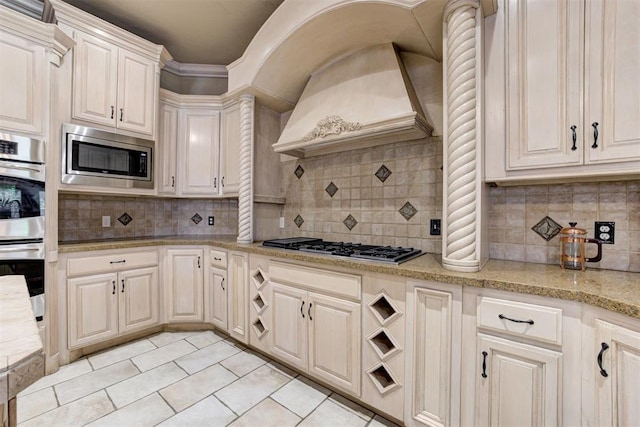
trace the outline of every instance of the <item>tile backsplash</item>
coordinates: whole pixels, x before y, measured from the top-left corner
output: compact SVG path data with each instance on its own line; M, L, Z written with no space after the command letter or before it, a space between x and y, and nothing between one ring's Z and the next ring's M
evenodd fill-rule
M238 226L238 205L236 199L176 199L87 195L60 193L59 198L59 240L65 242L113 238L154 237L168 235L236 235ZM111 227L102 227L102 216L110 216ZM214 226L209 226L207 220L209 216L214 216Z
M285 226L284 237L301 236L321 237L327 240L398 246L410 246L434 253L441 253L441 237L429 235L429 219L440 219L442 210L442 137L435 137L416 141L406 142L283 162L283 183L286 202L284 209Z

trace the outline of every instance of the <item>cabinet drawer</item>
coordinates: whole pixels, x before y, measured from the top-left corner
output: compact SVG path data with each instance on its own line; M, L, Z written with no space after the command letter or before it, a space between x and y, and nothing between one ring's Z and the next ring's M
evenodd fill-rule
M477 324L478 328L495 331L554 344L562 344L562 309L486 297L478 297Z
M223 251L215 250L210 250L210 262L211 266L217 267L222 269L226 269L227 267L227 253Z
M157 251L147 251L145 252L135 252L105 255L99 255L87 257L73 258L68 260L67 265L67 277L101 273L106 272L118 271L158 265L158 255Z
M357 300L361 300L361 276L354 275L290 264L275 261L271 261L269 268L270 279L280 283L301 286L310 290L333 294Z

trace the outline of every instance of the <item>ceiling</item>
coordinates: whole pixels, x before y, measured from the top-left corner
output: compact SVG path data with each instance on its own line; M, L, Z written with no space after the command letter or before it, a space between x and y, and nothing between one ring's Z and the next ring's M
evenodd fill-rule
M249 43L260 28L283 0L63 0L66 2L157 44L164 45L177 63L188 64L227 65L241 57Z

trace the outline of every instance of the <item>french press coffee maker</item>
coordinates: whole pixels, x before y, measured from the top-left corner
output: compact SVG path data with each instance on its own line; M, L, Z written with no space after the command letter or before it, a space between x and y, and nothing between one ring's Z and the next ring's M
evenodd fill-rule
M560 232L561 250L562 248L561 259L561 269L586 270L586 262L599 262L602 257L602 244L599 240L592 238L586 238L587 231L580 228L576 228L577 222L569 222L570 228L563 228ZM585 247L586 243L592 243L597 244L598 250L596 257L586 258L586 251Z

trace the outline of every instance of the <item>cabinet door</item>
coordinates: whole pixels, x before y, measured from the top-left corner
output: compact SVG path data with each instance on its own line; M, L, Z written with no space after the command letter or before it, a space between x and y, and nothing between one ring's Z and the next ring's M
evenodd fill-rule
M45 101L44 84L45 80L42 75L45 71L45 53L43 48L21 38L3 31L0 40L0 91L0 128L40 134L42 132L43 106Z
M77 44L74 50L73 104L73 117L79 119L97 123L108 126L115 126L116 120L117 98L118 49L109 43L84 33L77 32L75 37Z
M596 325L597 348L593 349L593 353L585 356L593 358L593 371L597 378L598 425L625 426L637 425L640 419L640 405L638 405L638 396L640 396L640 332L621 327L598 319ZM605 377L597 363L597 354L601 354L602 368L608 376ZM604 350L602 344L610 346Z
M228 331L232 337L243 343L248 343L248 256L244 253L238 253L230 252L228 259L228 268L227 272L228 282L227 290L228 306Z
M118 327L117 286L117 273L111 273L68 279L67 283L69 348L77 348L102 341L116 336Z
M581 31L582 19L582 3L577 1L506 0L505 5L507 74L506 78L507 170L532 169L541 167L575 165L582 164L582 119L581 96L583 70L581 61L582 37ZM575 126L576 142L574 150L572 127Z
M307 292L288 286L271 282L272 323L273 331L272 338L273 342L271 351L276 356L296 367L307 369L307 317L309 312L307 302Z
M360 395L361 348L360 341L361 337L360 304L309 292L308 304L309 342L309 372L328 382L357 396Z
M586 70L585 93L586 108L585 121L585 146L587 162L592 163L626 160L640 160L640 64L640 3L636 0L620 0L616 1L592 0L587 3L585 32L587 47L585 51ZM598 137L595 141L594 123L597 123Z
M203 249L167 249L166 272L166 284L167 318L168 322L203 321Z
M227 312L228 308L227 293L227 286L228 286L226 278L227 274L224 270L214 268L210 268L209 279L208 305L207 321L226 331L228 326L228 317Z
M221 193L226 195L231 194L237 194L239 190L240 137L240 104L236 104L223 111L223 122L221 132L221 139L220 143L221 151L220 155L221 161Z
M159 124L158 147L159 159L156 163L158 166L158 194L176 195L177 140L178 132L178 108L165 104L160 104L159 111Z
M476 360L479 366L476 391L478 412L476 425L489 426L555 426L561 424L561 412L562 408L561 353L533 346L478 333L478 356Z
M158 290L158 267L146 268L121 272L118 276L119 298L119 333L121 334L153 326L159 323Z
M157 94L155 64L151 61L137 54L120 49L118 57L118 80L117 103L117 120L116 124L118 128L153 136L154 132L154 122Z
M181 180L181 186L182 194L189 195L218 195L219 134L220 114L216 111L189 109L181 111L180 138L179 142L183 158L183 176Z

